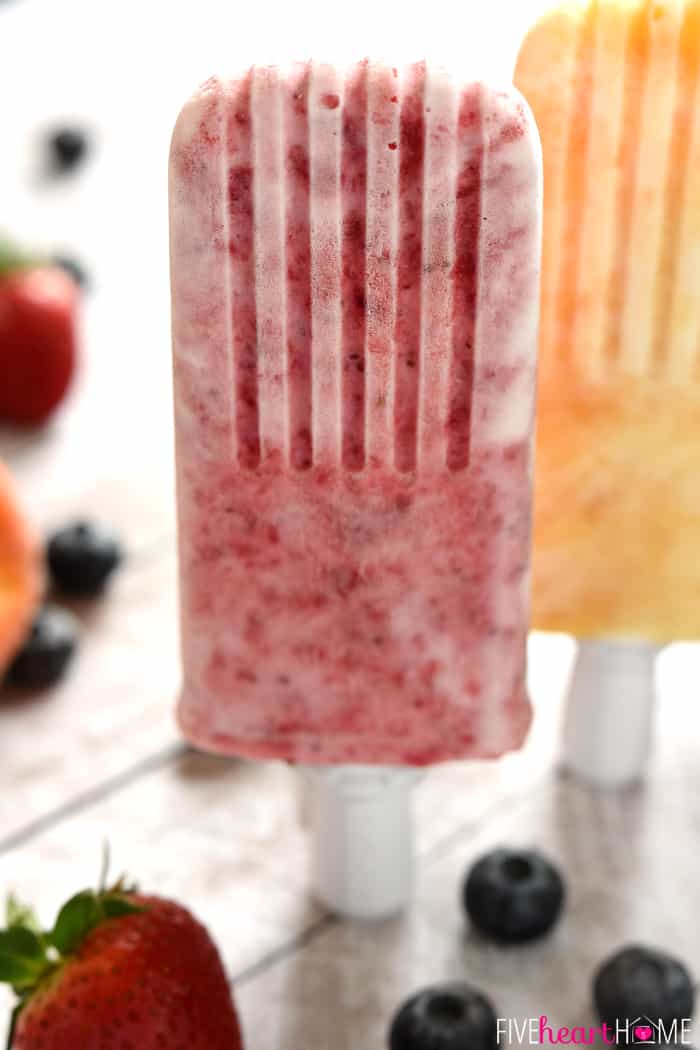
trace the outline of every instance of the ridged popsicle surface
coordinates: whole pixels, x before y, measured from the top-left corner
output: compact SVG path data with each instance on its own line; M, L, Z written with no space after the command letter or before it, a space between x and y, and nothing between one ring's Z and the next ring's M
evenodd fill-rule
M515 81L533 108L543 142L545 190L533 597L534 625L587 637L614 636L666 641L700 636L700 359L700 1L690 0L585 0L557 5L533 27L520 50Z
M254 67L235 80L209 80L182 110L171 149L171 246L183 681L179 715L184 731L199 745L219 751L308 762L425 764L455 757L496 755L521 744L530 722L525 677L541 202L539 141L529 113L517 93L454 80L446 71L418 63L402 69L367 60L342 70L316 62L283 68Z

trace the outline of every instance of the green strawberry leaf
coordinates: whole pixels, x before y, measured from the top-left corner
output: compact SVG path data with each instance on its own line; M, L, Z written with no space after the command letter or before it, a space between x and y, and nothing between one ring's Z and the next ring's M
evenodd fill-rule
M142 912L146 910L144 907L133 903L123 896L111 893L108 893L100 898L100 903L104 918L111 919Z
M47 936L49 942L63 955L71 953L100 922L103 917L97 897L93 891L87 890L74 896L61 908L53 928Z
M29 960L44 959L46 954L40 937L32 930L22 926L13 926L5 930L0 930L0 954L17 957Z
M43 963L39 964L35 961L25 959L21 957L7 954L0 952L0 982L11 984L16 991L33 987L37 982L44 968Z
M42 978L55 965L54 960L47 952L43 937L28 927L16 925L0 931L0 982L9 983L17 995L23 996L36 986Z
M63 956L75 951L92 930L106 920L124 916L142 911L141 907L132 903L122 894L111 891L105 894L96 894L90 890L85 890L73 897L60 910L53 929L47 936L48 942Z
M6 922L8 927L21 926L25 927L40 936L42 931L38 920L34 912L31 908L20 903L18 899L11 893L8 896L6 904Z
M0 931L0 982L10 983L17 994L21 994L36 985L46 971L53 965L47 956L42 940L31 930L24 927L16 926Z

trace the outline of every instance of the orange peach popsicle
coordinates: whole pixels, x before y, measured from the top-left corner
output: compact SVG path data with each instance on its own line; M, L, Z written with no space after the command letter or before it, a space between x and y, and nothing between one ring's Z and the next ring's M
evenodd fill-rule
M639 639L657 643L700 636L700 14L700 0L593 0L556 6L533 27L520 50L515 81L533 108L544 144L545 207L534 567L534 624L541 629L567 631L582 638Z

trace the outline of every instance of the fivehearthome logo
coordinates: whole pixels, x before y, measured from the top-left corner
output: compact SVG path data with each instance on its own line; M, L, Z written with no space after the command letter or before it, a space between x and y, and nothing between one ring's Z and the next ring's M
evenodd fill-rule
M599 1026L586 1027L582 1026L553 1028L546 1014L539 1017L520 1020L513 1018L497 1018L497 1044L504 1047L515 1046L594 1045L600 1040L609 1045L636 1046L689 1046L691 1042L691 1018L677 1019L671 1022L642 1016L627 1020L619 1020L612 1024L604 1023Z

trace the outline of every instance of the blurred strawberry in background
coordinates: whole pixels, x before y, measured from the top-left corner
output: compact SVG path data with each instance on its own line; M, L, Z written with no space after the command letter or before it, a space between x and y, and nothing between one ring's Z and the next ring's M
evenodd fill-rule
M36 262L6 242L0 240L0 421L35 427L47 421L63 401L72 383L78 360L78 316L80 291L75 281L59 266Z

